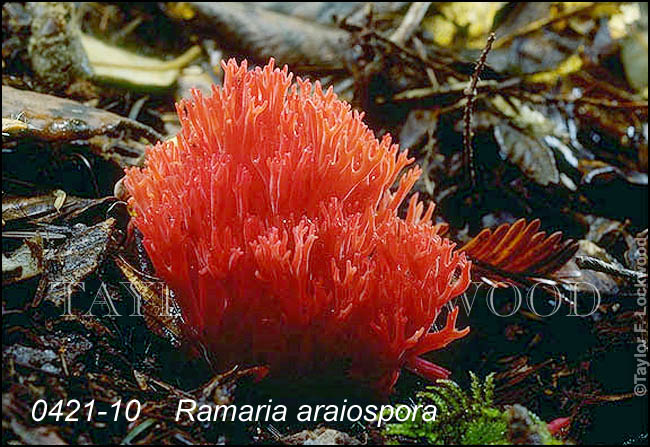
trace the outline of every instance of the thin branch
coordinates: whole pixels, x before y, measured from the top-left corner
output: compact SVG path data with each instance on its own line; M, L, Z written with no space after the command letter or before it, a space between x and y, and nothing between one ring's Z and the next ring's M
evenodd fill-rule
M404 45L410 38L420 25L420 24L431 4L431 2L413 2L397 30L391 35L390 40L399 45Z
M469 179L473 189L476 185L476 178L472 145L471 130L472 113L476 95L476 87L485 64L487 56L495 39L495 34L491 33L485 47L482 52L476 66L470 81L469 85L464 92L467 99L466 105L464 111L464 124L463 143L464 149L463 156L465 168L469 174Z
M590 256L576 256L576 263L580 268L605 273L610 274L610 275L623 277L634 280L641 279L648 276L643 273L621 267L615 265Z

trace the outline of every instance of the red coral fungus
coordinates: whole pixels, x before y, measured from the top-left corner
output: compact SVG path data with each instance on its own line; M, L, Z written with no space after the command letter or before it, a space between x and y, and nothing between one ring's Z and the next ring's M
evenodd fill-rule
M454 250L454 244L438 235L439 227L432 223L433 204L426 209L413 195L405 218L398 217L398 208L421 173L415 166L402 175L394 192L390 191L401 170L413 162L386 136L379 142L363 122L362 116L328 89L298 78L294 84L287 68L275 69L273 62L251 71L231 60L225 65L224 87L213 87L211 98L193 91L193 98L176 105L182 126L175 142L159 143L148 151L144 169L129 169L125 180L137 228L144 234L144 244L158 274L176 291L188 337L200 340L225 368L236 363L269 365L271 372L342 373L389 393L404 365L427 377L443 377L449 373L417 356L441 348L469 332L455 330L456 311L449 313L444 330L429 332L443 305L467 289L471 262Z

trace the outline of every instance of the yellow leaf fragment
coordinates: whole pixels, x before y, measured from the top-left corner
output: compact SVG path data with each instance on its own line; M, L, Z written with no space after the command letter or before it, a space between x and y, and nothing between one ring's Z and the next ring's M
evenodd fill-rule
M169 87L176 81L181 69L190 63L201 54L201 49L198 45L191 48L179 57L169 61L139 55L111 45L88 35L82 34L81 41L88 56L96 77L119 83L126 83L143 87L158 88Z
M573 54L558 65L555 69L543 72L535 73L529 76L529 80L532 82L537 82L551 84L555 83L559 79L576 72L582 68L583 63L581 57L577 54Z
M482 48L485 44L485 35L490 32L495 17L497 13L507 2L451 2L449 3L443 3L440 7L440 13L429 20L424 24L431 31L437 44L446 47L452 46L456 33L459 28L467 27L468 39L467 46L470 48Z
M65 202L67 197L67 193L65 191L58 189L60 190L55 190L54 193L55 198L54 205L55 208L59 213Z
M8 118L2 117L2 131L3 135L11 135L19 133L23 131L27 130L28 126L25 122L19 120Z
M170 2L167 6L167 12L171 17L184 20L190 20L195 17L196 13L191 4L187 2Z

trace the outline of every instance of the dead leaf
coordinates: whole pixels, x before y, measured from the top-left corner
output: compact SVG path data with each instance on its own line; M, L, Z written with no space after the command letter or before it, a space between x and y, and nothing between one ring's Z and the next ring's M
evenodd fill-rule
M106 252L112 240L115 223L115 219L110 218L96 225L75 230L72 235L63 245L47 252L44 262L44 272L36 292L33 305L36 306L46 299L57 305L62 304L67 297L69 290L64 284L72 284L72 290L78 289L80 282L98 269L106 255Z
M577 243L571 239L563 239L561 231L556 232L548 236L545 231L539 231L540 221L536 219L527 224L526 220L522 218L512 224L504 223L494 230L485 228L475 237L461 248L469 257L482 263L496 268L502 271L533 276L543 276L551 274L564 265L578 249ZM488 270L487 275L491 276Z
M113 159L122 167L137 165L141 163L147 142L154 143L163 137L150 127L107 111L87 106L78 102L53 96L17 89L2 85L2 118L14 118L20 116L28 129L16 126L8 128L7 137L12 139L31 137L46 141L60 141L87 140L92 149L99 155L109 159ZM128 146L128 150L118 150L113 148L124 146ZM141 138L147 139L144 144Z
M27 197L12 196L3 197L2 204L2 218L5 224L11 222L50 223L60 219L67 220L75 218L92 208L112 200L110 197L99 199L82 198L68 195L62 191L58 193L56 191L52 193ZM57 209L57 201L62 202L61 196L63 199L63 203L59 203Z
M180 326L179 316L171 316L180 314L178 306L171 296L162 296L159 286L167 287L160 281L154 283L150 280L147 280L121 257L116 257L114 260L117 265L138 294L141 300L142 310L143 315L148 328L157 335L168 340L178 347L182 334ZM165 308L165 299L167 299L169 306Z
M327 26L262 8L256 5L237 2L224 3L190 2L196 14L186 22L195 25L206 31L213 37L217 37L259 61L265 61L273 57L281 64L290 64L294 70L302 68L342 69L348 33L334 26Z
M560 177L554 155L551 149L537 139L530 136L507 124L502 124L494 127L494 135L496 140L499 145L502 157L509 160L520 168L525 175L541 185L558 184Z
M180 70L201 54L201 48L197 46L192 47L179 57L169 61L164 61L150 57L142 56L108 44L88 35L81 34L81 42L88 55L96 77L112 83L137 86L141 88L164 88L171 87L178 77Z

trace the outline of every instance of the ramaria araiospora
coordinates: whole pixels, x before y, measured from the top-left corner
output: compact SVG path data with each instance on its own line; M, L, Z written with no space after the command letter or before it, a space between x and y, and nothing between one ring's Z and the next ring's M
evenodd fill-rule
M400 172L414 161L385 135L380 142L363 122L363 116L318 83L297 79L285 68L276 69L272 60L263 68L247 71L247 64L225 63L224 87L213 86L211 98L195 91L192 98L176 105L182 126L175 142L161 142L147 152L145 168L129 168L125 181L136 226L144 236L144 244L157 273L176 292L188 338L200 341L223 366L265 364L272 374L337 374L369 385L383 393L390 393L403 366L429 378L448 376L448 371L419 357L465 335L469 329L456 330L457 309L449 313L444 329L432 333L431 326L445 303L465 291L470 281L470 262L454 249L454 244L439 235L440 227L432 223L433 203L426 209L414 194L403 219L397 211L422 171L412 166L398 179Z

